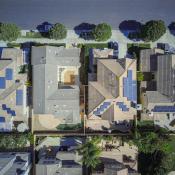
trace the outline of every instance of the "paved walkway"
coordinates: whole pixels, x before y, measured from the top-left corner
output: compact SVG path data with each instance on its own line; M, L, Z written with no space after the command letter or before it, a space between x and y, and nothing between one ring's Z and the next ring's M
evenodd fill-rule
M67 38L62 40L58 40L42 38L19 38L13 43L21 43L30 42L47 43L64 43L68 44L81 43L105 43L103 42L97 42L93 40L85 40L79 37L74 31L75 30L68 30L67 37ZM121 58L125 56L127 49L127 43L143 43L143 41L139 42L135 42L131 40L130 40L121 33L120 30L112 30L112 34L111 38L107 41L105 42L114 41L118 42L119 46L119 57ZM151 46L154 47L158 44L156 43L168 43L172 46L175 47L175 36L174 36L167 30L166 34L163 36L157 41L153 43L151 41ZM7 44L4 42L0 41L0 47L3 47Z

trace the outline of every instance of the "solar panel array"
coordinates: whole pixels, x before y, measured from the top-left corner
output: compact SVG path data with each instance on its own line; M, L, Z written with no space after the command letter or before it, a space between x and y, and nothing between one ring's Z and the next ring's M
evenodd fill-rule
M128 70L127 75L127 77L124 77L123 80L123 89L124 87L123 91L123 95L125 98L126 96L129 101L131 101L135 102L136 103L137 101L137 81L132 79L132 70Z
M153 110L151 111L156 112L175 112L175 106L155 106Z
M101 107L97 108L98 109L94 111L93 114L99 116L97 115L102 115L107 108L111 105L111 102L105 102L101 105L99 106Z
M116 105L118 105L121 110L125 112L129 111L129 107L128 109L127 106L122 102L117 102Z
M6 82L5 77L0 77L0 89L5 89L6 87Z
M0 123L4 123L5 122L5 118L1 116L0 117Z
M2 104L2 109L8 113L6 114L10 114L12 116L16 116L16 112L9 107L8 108L6 104Z
M5 72L6 78L6 80L12 80L13 78L13 69L9 68L7 68Z
M6 80L12 80L13 78L13 69L9 68L6 68L5 73L5 77L0 77L0 89L5 89L6 87Z

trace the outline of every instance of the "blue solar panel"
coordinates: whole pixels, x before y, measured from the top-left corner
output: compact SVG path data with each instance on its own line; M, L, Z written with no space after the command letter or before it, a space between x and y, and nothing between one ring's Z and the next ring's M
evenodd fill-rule
M123 78L123 85L124 87L123 91L123 95L125 98L126 96L128 100L136 102L137 100L137 83L136 81L132 79L132 70L128 70L128 74L126 79L126 77Z
M128 84L127 89L129 89L128 92L128 98L131 102L132 100L132 71L130 70L128 70Z
M16 114L14 110L12 110L11 113L12 116L16 116Z
M175 106L155 106L153 110L153 112L175 112Z
M11 114L11 109L10 108L6 108L8 114Z
M124 77L123 80L123 85L124 87L123 92L123 96L125 97L129 96L128 95L127 91L128 93L127 88L127 78Z
M6 87L6 81L4 77L0 77L0 89L5 89Z
M11 68L7 68L6 71L6 80L12 80L13 78L13 70Z
M16 105L23 105L23 90L16 90Z
M4 123L5 121L5 117L0 116L0 123Z

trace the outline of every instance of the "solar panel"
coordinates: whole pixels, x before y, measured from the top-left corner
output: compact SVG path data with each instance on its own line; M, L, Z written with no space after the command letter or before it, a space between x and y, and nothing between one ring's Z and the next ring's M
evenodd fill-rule
M16 116L16 114L14 110L12 110L11 113L12 116Z
M0 89L5 89L6 87L6 81L4 77L0 77Z
M155 106L153 110L153 112L175 112L175 106Z
M16 105L23 105L23 90L16 90Z
M6 80L12 80L13 78L13 70L11 68L7 68L5 73L6 75Z
M0 123L4 123L5 121L5 117L0 116Z
M10 108L6 108L8 114L11 114L11 109Z

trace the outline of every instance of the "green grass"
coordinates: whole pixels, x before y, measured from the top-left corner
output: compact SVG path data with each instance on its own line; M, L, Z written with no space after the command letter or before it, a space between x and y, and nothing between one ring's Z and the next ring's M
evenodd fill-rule
M20 36L23 38L43 38L42 34L38 32L26 32L26 36Z
M19 43L7 43L7 47L21 47L21 44Z
M31 45L36 46L46 46L44 45L53 46L60 47L61 46L65 46L65 43L38 43L36 42Z
M138 121L137 124L138 127L154 127L154 121L150 120L144 120L142 121Z
M148 43L128 43L127 46L128 49L132 47L138 47L144 49L152 48L150 47L152 46Z

